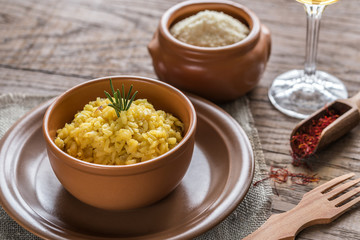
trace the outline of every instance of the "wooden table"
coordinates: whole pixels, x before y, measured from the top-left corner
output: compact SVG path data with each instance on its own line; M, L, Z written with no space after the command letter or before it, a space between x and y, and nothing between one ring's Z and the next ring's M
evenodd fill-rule
M0 0L0 94L14 92L33 94L58 94L78 83L101 76L121 74L131 74L156 78L146 47L151 38L164 11L179 1L173 0L53 0L31 0L27 1L15 0ZM283 0L237 0L256 12L263 23L269 27L272 33L272 54L266 71L260 83L249 95L252 110L268 166L288 167L291 171L317 173L323 181L353 171L360 177L360 128L358 127L324 151L320 153L318 158L312 162L312 171L301 168L293 168L291 164L292 160L289 154L289 135L298 120L285 116L273 108L268 99L267 92L272 80L279 74L290 69L303 67L306 23L305 14L301 5L295 1ZM351 96L360 90L360 5L357 0L345 0L326 8L322 21L318 58L318 68L329 72L343 80ZM360 239L360 209L354 209L329 225L315 226L305 230L298 235L297 239ZM277 213L288 210L299 202L303 194L317 185L300 186L285 184L277 184L273 202L273 212Z

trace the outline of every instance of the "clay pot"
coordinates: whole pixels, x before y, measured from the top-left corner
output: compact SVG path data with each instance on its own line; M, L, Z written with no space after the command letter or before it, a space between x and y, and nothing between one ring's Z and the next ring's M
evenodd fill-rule
M184 136L178 145L163 155L147 161L130 165L103 165L86 162L75 158L64 152L55 145L54 141L57 129L62 128L67 123L71 122L77 112L83 109L84 105L98 97L105 97L104 90L110 92L109 77L101 78L86 82L71 89L62 94L50 105L45 114L43 122L43 131L49 159L53 170L59 180L66 190L83 202L96 207L109 210L121 210L139 208L153 203L161 199L171 192L180 183L188 168L191 160L194 146L196 126L196 112L191 102L185 95L175 88L163 82L146 78L130 76L111 76L115 89L120 88L123 83L127 90L132 84L138 92L137 98L145 98L154 105L155 109L162 110L173 114L182 120L184 124Z
M182 90L194 93L216 102L223 102L233 100L245 94L254 88L257 84L262 76L269 58L271 49L271 41L269 29L264 26L253 12L240 4L234 2L223 0L216 1L206 0L186 1L172 7L163 14L158 27L153 38L149 44L148 49L152 58L154 69L159 79L172 85ZM172 36L169 30L172 25L181 20L197 13L203 10L211 10L220 11L238 19L250 28L250 32L248 36L241 41L234 44L221 47L200 47L184 43Z

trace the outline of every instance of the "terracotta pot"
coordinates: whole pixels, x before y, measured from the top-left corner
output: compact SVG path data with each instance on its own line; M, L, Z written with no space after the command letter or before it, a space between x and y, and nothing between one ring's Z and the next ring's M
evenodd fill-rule
M221 1L202 0L198 1L186 1L176 5L165 12L162 17L153 38L149 44L148 49L152 58L154 69L159 79L172 85L182 90L194 93L216 102L223 102L233 100L245 94L254 88L257 84L262 76L269 58L271 49L271 41L269 29L264 26L253 12L240 4L229 1ZM173 24L202 10L213 10L223 12L236 18L245 24L250 28L250 34L243 40L234 44L221 47L200 47L184 43L172 36L169 30Z
M67 123L71 122L75 114L83 109L84 105L98 97L105 97L104 90L110 92L109 77L101 78L86 82L75 87L62 94L50 105L45 114L43 122L43 132L52 169L66 190L80 200L88 204L99 208L111 210L119 210L139 208L153 203L161 199L168 194L179 184L186 172L191 160L194 146L196 126L196 112L191 102L185 95L175 88L163 82L146 78L130 76L111 76L115 88L120 88L123 83L127 90L131 84L139 91L137 98L145 98L154 105L155 109L160 109L173 114L182 120L184 124L184 136L178 145L163 155L147 161L130 165L103 165L86 162L75 158L62 151L55 145L54 141L57 129L61 128Z

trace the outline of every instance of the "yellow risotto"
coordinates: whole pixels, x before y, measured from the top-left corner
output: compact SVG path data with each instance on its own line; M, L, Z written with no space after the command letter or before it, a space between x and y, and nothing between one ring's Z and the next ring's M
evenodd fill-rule
M155 110L152 104L145 99L139 99L134 101L129 109L120 113L120 117L117 117L115 110L107 105L111 102L108 99L98 98L85 106L84 109L76 114L74 120L69 124L65 124L64 128L58 130L55 144L64 151L72 156L85 161L98 164L116 165L133 164L151 159L165 153L177 145L182 138L183 124L180 120L171 114L160 110Z

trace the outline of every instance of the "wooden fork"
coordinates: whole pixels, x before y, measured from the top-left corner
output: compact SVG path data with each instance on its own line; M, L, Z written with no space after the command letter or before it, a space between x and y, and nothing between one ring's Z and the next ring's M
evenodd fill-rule
M352 206L360 201L360 195L353 199L348 200L360 192L360 187L354 188L345 193L346 190L360 182L360 178L347 182L333 189L330 189L349 179L355 175L354 173L350 173L336 178L316 188L305 194L297 206L289 211L279 214L274 214L257 230L245 238L245 240L255 239L264 240L292 240L302 230L307 227L318 224L326 224L331 222L348 210Z

